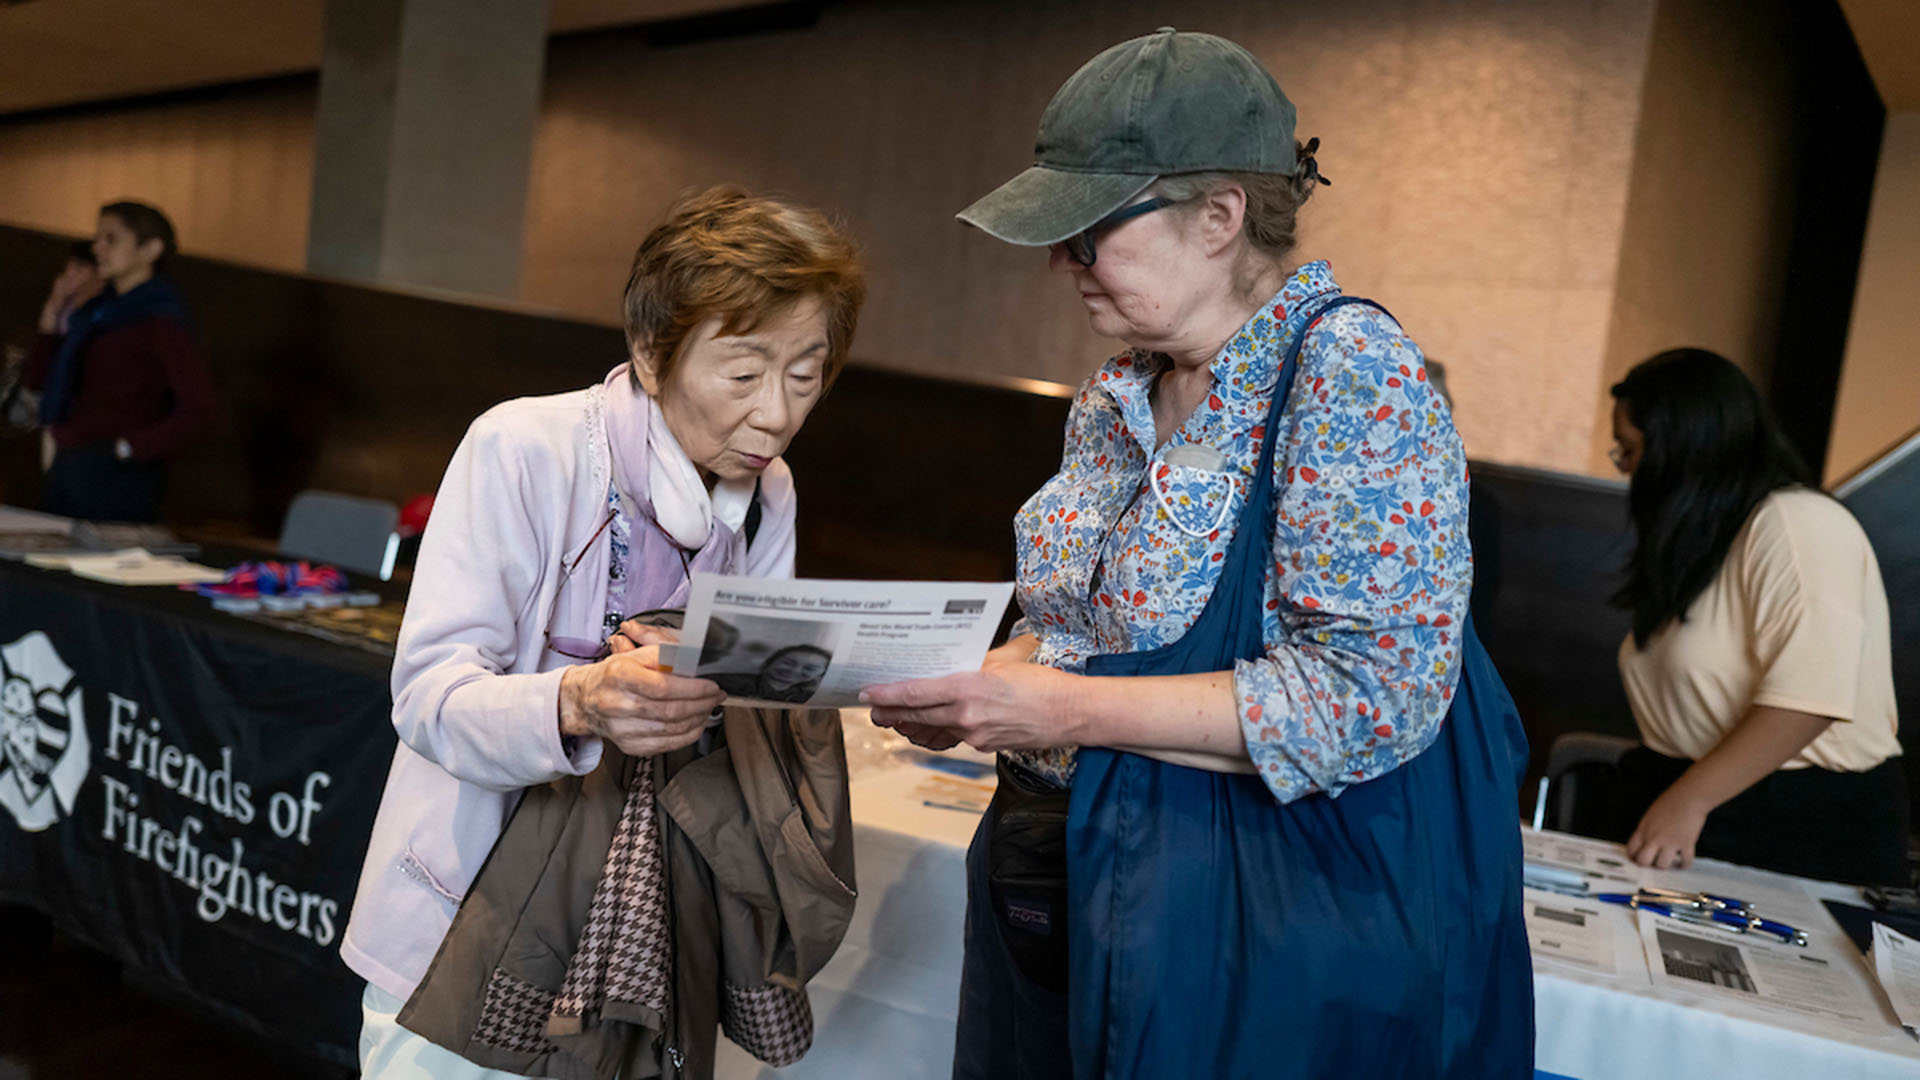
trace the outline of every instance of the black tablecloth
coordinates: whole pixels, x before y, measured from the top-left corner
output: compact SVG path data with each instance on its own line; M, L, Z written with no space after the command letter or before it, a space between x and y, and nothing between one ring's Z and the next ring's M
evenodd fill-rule
M387 660L378 655L215 612L204 598L169 587L116 587L6 561L0 566L0 809L0 899L40 906L66 932L173 986L202 1007L296 1052L342 1063L353 1061L361 983L339 961L338 947L393 748ZM200 559L218 566L247 556L214 550Z

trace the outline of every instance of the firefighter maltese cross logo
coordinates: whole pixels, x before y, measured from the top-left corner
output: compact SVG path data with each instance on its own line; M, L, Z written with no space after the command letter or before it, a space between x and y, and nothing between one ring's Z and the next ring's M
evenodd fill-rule
M82 710L82 694L71 669L64 663L45 634L37 630L0 649L0 801L25 831L41 831L71 811L90 764L90 750Z

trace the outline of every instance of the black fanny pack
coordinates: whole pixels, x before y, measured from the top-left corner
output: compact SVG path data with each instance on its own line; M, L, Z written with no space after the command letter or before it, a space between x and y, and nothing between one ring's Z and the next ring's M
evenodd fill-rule
M1068 901L1065 830L1070 792L1029 779L1003 756L997 762L998 782L991 809L993 818L987 853L990 903L1004 940L1024 976L1053 991L1064 992L1067 986Z

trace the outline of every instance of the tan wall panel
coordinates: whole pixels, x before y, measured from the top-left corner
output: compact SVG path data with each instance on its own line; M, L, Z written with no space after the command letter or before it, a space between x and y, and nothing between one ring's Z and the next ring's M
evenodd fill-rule
M632 247L679 190L728 179L783 192L834 210L868 246L874 286L855 354L881 365L967 378L1013 375L1076 384L1116 343L1096 339L1041 253L1007 247L955 224L952 213L1027 163L1037 116L1057 85L1093 52L1164 21L1163 5L1124 2L847 4L830 7L817 28L654 50L625 33L562 39L553 45L530 185L521 298L537 306L613 322ZM1348 291L1379 298L1449 370L1461 427L1476 457L1553 468L1590 469L1627 202L1655 0L1382 0L1337 6L1255 0L1197 0L1181 7L1182 26L1219 32L1247 44L1274 70L1301 110L1301 134L1323 137L1322 164L1335 181L1304 212L1301 258L1330 257ZM0 219L77 233L87 230L101 201L132 193L174 212L190 251L295 270L303 261L313 158L312 89L268 88L205 101L0 124Z
M1920 342L1920 214L1920 112L1889 115L1881 150L1849 332L1825 474L1829 483L1839 480L1878 456L1920 425L1920 364L1916 364L1916 342Z
M100 204L130 197L153 203L170 214L187 252L296 271L304 262L313 159L311 84L293 83L202 99L0 122L0 219L26 226L82 235L91 234Z
M1585 464L1594 472L1609 472L1611 385L1636 363L1670 347L1697 346L1719 351L1747 371L1764 390L1774 361L1780 304L1784 301L1797 174L1788 53L1793 43L1781 37L1785 0L1758 0L1738 7L1714 0L1661 0L1638 123L1631 189L1601 378L1594 394L1594 435Z
M589 317L614 319L631 249L676 191L727 179L785 192L837 212L867 244L875 280L855 354L878 364L957 376L1016 375L1076 384L1115 344L1091 337L1065 283L1047 274L1044 255L996 243L953 222L951 214L1029 162L1038 113L1063 79L1096 51L1166 20L1164 5L1128 3L850 5L829 9L817 30L655 50L624 38L563 40L554 47L531 188L522 298ZM1218 32L1244 43L1268 63L1301 110L1301 133L1323 137L1322 165L1334 180L1304 212L1302 257L1330 257L1348 290L1382 300L1449 369L1462 428L1476 457L1557 468L1586 468L1628 186L1653 0L1471 0L1444 4L1399 0L1347 5L1201 0L1181 6L1181 27Z

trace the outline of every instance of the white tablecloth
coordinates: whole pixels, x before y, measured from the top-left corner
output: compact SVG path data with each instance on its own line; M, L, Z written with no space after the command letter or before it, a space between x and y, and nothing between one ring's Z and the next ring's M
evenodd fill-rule
M964 854L979 815L927 805L929 771L867 732L850 715L848 733L855 764L852 792L860 902L841 951L809 987L817 1023L815 1047L799 1064L776 1071L721 1039L720 1079L943 1080L950 1075L965 901ZM1840 948L1885 1014L1883 1030L1866 1034L1781 1018L1710 993L1687 993L1653 985L1629 909L1603 906L1616 928L1616 974L1588 973L1551 959L1535 958L1538 1069L1581 1080L1647 1080L1651 1077L1738 1077L1742 1080L1920 1080L1920 1044L1899 1029L1857 951ZM1815 895L1859 903L1857 891L1704 860L1700 865L1715 884L1770 896L1772 889L1811 890ZM1818 940L1841 943L1843 936L1816 904L1821 920L1809 926ZM1642 883L1685 887L1687 874L1645 875ZM1581 848L1619 854L1617 846L1539 834Z
M719 1080L770 1080L774 1077L827 1080L946 1080L950 1077L961 962L965 890L964 856L980 814L925 804L963 805L968 789L961 779L911 763L917 755L902 739L866 725L862 711L848 710L848 742L853 774L851 792L859 901L846 939L830 964L808 986L817 1031L813 1048L799 1063L780 1070L765 1066L722 1037L716 1073ZM962 751L948 757L964 761L990 760Z
M17 531L21 532L48 531L64 532L73 526L72 519L14 506L0 505L0 532Z
M1716 892L1754 901L1765 914L1767 897L1800 898L1813 917L1794 923L1809 931L1814 945L1803 952L1807 963L1832 969L1836 980L1854 989L1869 1013L1867 1030L1775 1012L1738 999L1743 995L1704 988L1699 991L1672 988L1672 980L1653 981L1636 925L1634 911L1613 905L1586 905L1603 912L1613 933L1615 972L1597 973L1535 953L1538 1069L1582 1080L1645 1080L1649 1077L1739 1077L1743 1080L1867 1080L1920 1079L1920 1044L1900 1028L1868 965L1818 901L1824 899L1862 905L1858 890L1702 859L1692 871L1659 873L1621 866L1613 870L1633 884L1617 882L1595 891L1632 891L1634 884ZM1576 858L1582 853L1625 862L1620 846L1550 833L1532 834Z

